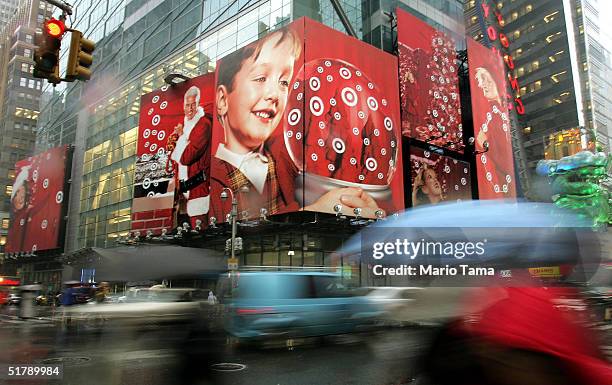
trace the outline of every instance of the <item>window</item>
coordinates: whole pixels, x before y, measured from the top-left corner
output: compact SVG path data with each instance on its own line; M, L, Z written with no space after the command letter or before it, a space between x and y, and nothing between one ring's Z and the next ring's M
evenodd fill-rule
M6 236L0 236L0 245L4 246L6 243Z
M25 87L27 86L27 79L23 78L20 78L20 86Z
M534 71L538 69L539 67L539 61L533 61L531 67L531 71Z
M514 31L513 35L515 40L519 38L521 34L520 30L515 30L517 31Z
M6 185L5 190L6 195L11 196L12 192L12 190L13 186L11 185Z
M26 34L26 42L30 44L34 43L33 42L33 38L32 35Z
M24 56L28 58L31 58L31 52L32 54L31 50L26 48L25 50L24 48Z
M21 63L21 71L24 72L28 73L29 71L29 65L26 63Z
M28 84L28 88L34 89L35 87L35 83L34 79L29 79Z
M3 218L2 221L2 229L8 229L10 224L10 220L7 218Z
M533 6L531 4L527 4L529 5L526 5L525 9L525 13L529 13L530 12L533 10Z

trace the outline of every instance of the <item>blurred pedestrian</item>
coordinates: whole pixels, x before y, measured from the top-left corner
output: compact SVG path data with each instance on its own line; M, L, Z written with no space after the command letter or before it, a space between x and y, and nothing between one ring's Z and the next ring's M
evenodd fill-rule
M208 303L209 305L213 305L217 304L217 298L214 294L212 290L210 290L208 296Z
M552 302L562 294L560 289L530 288L505 288L505 297L484 310L449 325L434 339L432 347L425 357L423 364L425 382L435 385L592 385L612 384L612 366L606 362L589 330L572 318L572 314L559 310ZM496 296L500 292L489 288Z

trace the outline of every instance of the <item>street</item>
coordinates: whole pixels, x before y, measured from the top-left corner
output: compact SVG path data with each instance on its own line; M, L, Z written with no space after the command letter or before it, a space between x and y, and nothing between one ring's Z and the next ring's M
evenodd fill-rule
M377 384L407 384L414 374L415 363L421 347L425 346L430 329L391 329L372 335L351 335L304 341L293 341L293 347L287 345L287 341L255 347L236 347L214 337L192 338L186 328L176 327L126 330L109 327L100 332L85 329L71 330L44 320L4 321L0 329L1 352L0 363L61 363L64 367L64 378L60 381L39 382L64 385L131 384L245 384ZM202 347L214 344L221 346L210 350ZM213 365L220 363L232 363L240 365ZM185 344L199 344L196 349ZM8 383L25 384L23 380ZM207 366L214 369L207 372ZM186 375L191 371L193 377Z

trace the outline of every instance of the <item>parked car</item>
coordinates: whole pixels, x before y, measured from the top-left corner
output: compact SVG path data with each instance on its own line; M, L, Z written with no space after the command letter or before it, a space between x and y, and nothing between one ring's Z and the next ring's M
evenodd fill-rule
M348 333L369 329L383 314L383 309L364 296L358 296L342 284L339 275L320 272L242 272L233 278L231 299L228 306L228 319L225 326L228 333L239 340L249 341L280 337L285 338L308 337Z
M9 294L7 298L7 305L20 305L21 301L21 296L20 296L17 294L11 293L13 294Z

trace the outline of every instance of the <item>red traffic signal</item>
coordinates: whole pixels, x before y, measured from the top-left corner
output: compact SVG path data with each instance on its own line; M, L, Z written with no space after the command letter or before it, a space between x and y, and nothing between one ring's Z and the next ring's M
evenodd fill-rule
M65 30L65 25L62 21L55 19L49 19L45 24L45 30L46 34L52 37L59 38L64 34Z

